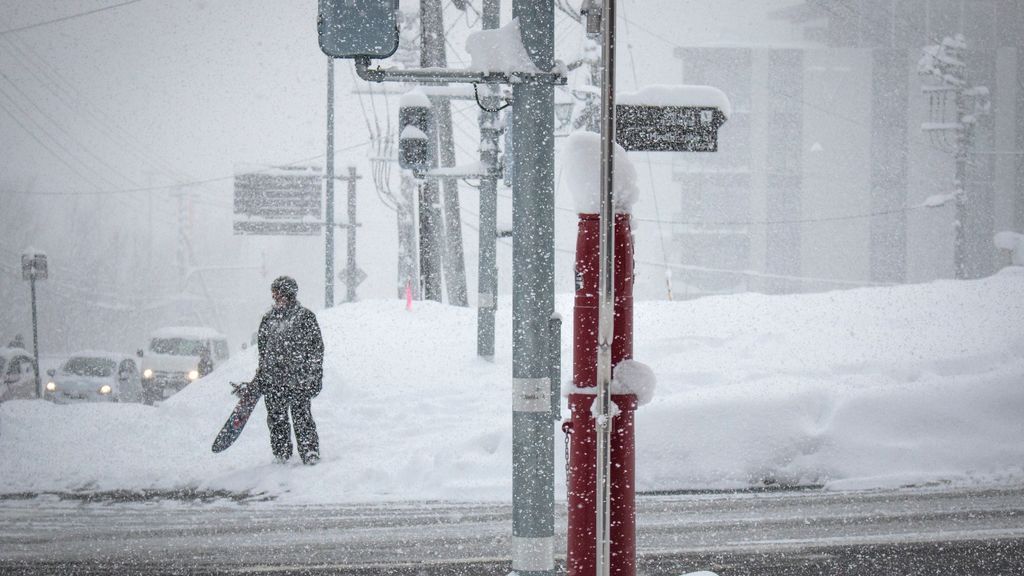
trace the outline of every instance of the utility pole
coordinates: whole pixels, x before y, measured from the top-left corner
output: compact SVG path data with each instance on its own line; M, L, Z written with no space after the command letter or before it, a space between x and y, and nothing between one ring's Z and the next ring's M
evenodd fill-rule
M356 235L357 229L356 206L356 181L360 178L357 174L355 166L348 166L347 223L347 241L346 286L346 302L355 302L357 298L356 291L358 284L362 282L362 272L358 269L356 261Z
M400 187L400 197L396 203L397 207L396 213L398 234L398 250L397 293L399 298L405 298L407 289L414 298L419 298L421 293L419 280L418 263L416 256L416 220L414 199L416 195L416 186L413 178L403 171Z
M468 307L462 239L458 182L456 178L442 178L443 194L442 206L443 216L442 238L444 242L442 260L449 304ZM424 67L447 68L443 11L441 0L421 0L421 27L425 30L430 29L430 33L424 32L421 37ZM435 112L437 153L434 157L435 166L450 167L456 165L450 100L446 97L430 97Z
M442 302L442 261L441 246L443 227L440 208L441 198L437 179L428 178L420 181L418 206L419 212L419 237L422 298ZM424 68L436 67L439 56L443 59L444 49L444 33L440 0L420 0L420 24L421 54L420 65ZM430 162L434 167L438 166L438 142L436 123L428 135Z
M48 266L46 254L32 249L27 249L22 256L22 269L23 279L30 282L33 341L34 369L35 385L38 398L43 398L44 393L40 374L38 336L37 302L36 293L36 280L48 278Z
M481 99L483 105L479 115L479 126L481 143L480 158L484 173L480 181L479 259L478 282L478 355L492 361L494 356L495 321L498 293L496 252L497 236L497 186L500 167L498 155L501 132L499 128L499 113L492 111L497 109L500 100L494 96L495 87L485 85L478 89L484 93ZM500 0L484 0L482 7L482 26L484 30L500 28Z
M327 131L325 187L325 224L324 228L325 238L325 308L330 308L334 306L334 107L334 69L333 58L327 57ZM355 224L350 219L349 224Z
M512 570L521 576L552 576L554 569L554 462L550 334L550 321L554 312L554 90L551 85L514 84L513 89L512 139L516 144L516 169L513 176L513 531ZM537 68L542 71L551 70L554 64L554 5L550 0L513 0L513 17L518 18L524 47Z
M969 86L964 59L967 46L963 36L958 34L953 37L946 37L941 44L925 47L918 67L919 75L937 78L940 84L925 86L921 89L929 95L931 116L921 129L931 134L933 141L948 141L947 135L953 133L955 169L953 198L955 205L954 271L956 280L972 277L968 269L968 246L967 227L969 220L969 198L967 188L969 172L969 161L974 145L974 133L978 115L988 111L988 89L980 86ZM946 121L946 103L951 93L954 101L955 117L952 122Z

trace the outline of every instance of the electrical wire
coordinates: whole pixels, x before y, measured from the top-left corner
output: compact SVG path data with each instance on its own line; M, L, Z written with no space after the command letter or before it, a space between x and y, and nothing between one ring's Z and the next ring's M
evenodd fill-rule
M227 175L181 183L167 185L122 189L115 189L87 191L51 192L0 190L0 194L34 195L45 196L87 196L125 194L171 190L199 186L220 181L233 180L236 174ZM323 158L326 154L320 154L282 164L279 167L288 167ZM363 140L363 142L335 150L335 155L367 146L371 142ZM254 171L254 173L260 173L277 169L273 167Z
M44 21L3 30L0 30L0 36L21 32L75 19L137 3L143 0L128 0L117 4L110 5L87 11L72 14Z

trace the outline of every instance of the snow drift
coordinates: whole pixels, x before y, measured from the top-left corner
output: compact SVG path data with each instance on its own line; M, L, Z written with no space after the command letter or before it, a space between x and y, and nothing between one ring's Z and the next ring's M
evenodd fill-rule
M885 487L929 483L1017 483L1024 480L1024 382L1024 269L1013 266L988 279L788 296L740 295L685 302L637 302L635 356L657 375L657 394L636 413L637 483L639 490L746 487L774 483L814 483L837 489ZM223 454L210 453L211 441L234 405L228 382L249 379L256 364L251 350L160 405L56 405L39 401L12 401L0 406L0 493L195 488L262 493L288 503L427 499L508 500L511 496L511 315L508 305L500 309L495 363L475 357L475 310L418 302L410 313L396 300L345 304L319 314L327 350L324 391L314 402L324 460L318 467L272 464L262 402L237 444ZM560 431L555 452L558 491L565 497ZM571 374L571 322L566 325L563 374ZM559 313L571 312L571 297L560 297Z

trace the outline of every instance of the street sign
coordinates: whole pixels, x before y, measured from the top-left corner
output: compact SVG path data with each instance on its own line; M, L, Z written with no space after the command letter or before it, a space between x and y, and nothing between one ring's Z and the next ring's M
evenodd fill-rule
M234 213L237 217L234 223L234 234L263 235L316 235L320 233L322 216L322 194L323 174L319 166L287 166L236 173L234 184Z
M236 173L234 183L234 213L238 215L271 219L299 219L305 217L321 218L323 173L319 166L290 166L288 167L272 168L241 173Z
M347 267L338 273L338 277L341 282L347 284L351 276L355 286L360 285L367 278L367 274L361 269L356 267L354 275L350 275L349 267L348 269Z
M719 109L711 107L624 105L616 105L616 142L628 151L703 152L716 152L718 147L718 130L727 118Z
M23 280L46 279L48 275L47 256L41 253L27 253L22 255L22 266Z
M380 59L389 57L397 50L399 42L399 33L397 21L398 0L320 0L319 5L318 25L319 45L325 54L334 58L349 58L364 57Z

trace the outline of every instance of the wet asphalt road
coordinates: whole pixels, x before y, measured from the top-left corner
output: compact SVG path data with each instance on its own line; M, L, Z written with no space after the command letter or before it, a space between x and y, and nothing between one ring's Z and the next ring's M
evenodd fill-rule
M506 575L510 570L511 508L505 504L411 503L340 506L287 506L270 502L239 502L223 499L203 503L158 499L135 502L84 502L46 495L0 500L0 574L271 574ZM664 495L641 496L638 500L638 575L673 576L696 570L713 570L721 576L793 574L1024 576L1024 487L972 490L941 488L854 492L810 491ZM559 569L564 562L564 508L556 522Z

